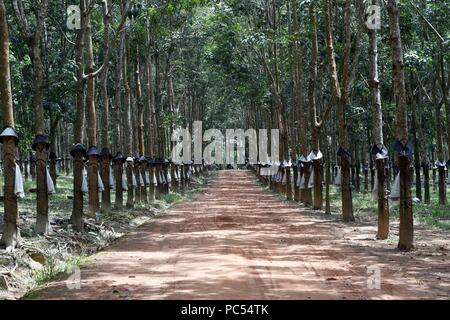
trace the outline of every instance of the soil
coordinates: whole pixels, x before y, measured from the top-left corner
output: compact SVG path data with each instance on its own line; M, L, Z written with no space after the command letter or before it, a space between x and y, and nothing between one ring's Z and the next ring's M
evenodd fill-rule
M415 250L407 253L396 250L398 225L392 224L390 238L382 241L375 240L376 223L358 222L344 224L336 214L332 216L302 208L296 203L283 201L260 185L252 172L244 170L227 170L219 172L206 189L191 201L175 205L163 216L144 224L112 244L105 250L93 256L82 266L80 288L67 284L66 278L47 284L32 295L39 299L417 299L448 299L450 295L450 265L449 260L450 238L447 233L417 226L415 232Z

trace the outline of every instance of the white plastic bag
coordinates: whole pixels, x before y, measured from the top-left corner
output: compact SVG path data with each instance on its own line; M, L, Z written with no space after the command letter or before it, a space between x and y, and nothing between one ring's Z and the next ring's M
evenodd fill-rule
M153 169L152 182L153 183L155 187L159 184L158 183L155 172Z
M312 170L309 178L308 185L308 189L312 188L314 184L314 171Z
M377 171L375 168L374 175L374 187L372 191L372 196L374 200L377 200L378 198L378 176Z
M140 182L139 185L141 186L145 186L144 180L141 172L139 172L139 178Z
M86 170L87 169L83 168L83 172L82 177L83 175L81 190L83 193L87 193L88 191L87 174Z
M305 189L305 177L303 173L301 175L299 187L301 189Z
M111 190L114 190L115 188L115 183L112 171L112 167L110 165L109 170L109 185Z
M19 165L16 162L15 179L14 192L16 196L20 198L24 198L25 196L25 194L23 184L23 180L20 169Z
M398 173L392 186L390 196L390 200L394 201L398 201L400 198L400 173Z
M137 183L136 178L134 172L132 172L132 187L133 189L137 187Z
M337 186L340 186L341 184L341 169L339 166L337 169L337 173L334 180L334 184Z
M48 194L52 194L56 193L55 186L54 188L54 183L51 177L48 168L46 171L47 184L47 188Z
M98 175L98 190L99 192L103 192L104 190L104 185L100 175L99 171L97 171Z
M122 175L122 190L124 191L128 191L127 180L125 175Z
M297 187L300 187L301 183L301 174L299 171L298 174L296 184Z

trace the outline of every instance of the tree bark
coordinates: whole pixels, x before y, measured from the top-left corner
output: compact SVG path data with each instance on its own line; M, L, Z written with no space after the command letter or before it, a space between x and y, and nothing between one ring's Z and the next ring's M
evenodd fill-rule
M396 136L399 142L405 147L408 142L408 131L406 106L406 98L405 89L403 53L399 20L399 9L396 0L388 0L387 6L389 18L390 36L390 41L392 52L393 80L394 84L394 91L396 107ZM410 159L409 155L398 155L398 161L400 173L400 217L399 238L398 249L408 251L413 248L413 213L410 183Z
M115 193L115 209L120 210L124 209L123 208L123 191L122 187L123 183L122 178L123 180L123 163L120 161L115 161L114 164L115 184L116 184Z
M437 163L438 183L439 205L447 205L447 196L446 191L447 187L446 184L445 167L444 144L443 132L442 123L442 116L441 112L442 108L442 100L438 101L436 90L436 79L433 79L431 88L432 90L432 99L435 105L434 110L435 119L436 141L437 139L436 149ZM434 175L435 178L435 172Z
M373 119L374 119L372 135L376 148L384 147L383 128L383 117L382 110L380 86L378 70L378 52L377 33L376 29L368 29L369 41L369 79L368 83L372 93ZM389 234L389 205L387 195L387 185L384 159L376 159L375 161L377 178L378 202L378 226L377 239L386 239ZM373 0L372 5L378 5L378 0Z
M88 76L86 88L86 101L85 99L87 114L86 112L88 126L87 129L89 148L93 147L97 147L97 120L95 106L95 86L94 67L94 61L92 37L92 26L90 14L86 16L85 50L86 67ZM89 209L88 213L90 217L95 217L99 209L98 175L98 155L92 155L88 157L88 171Z
M3 153L4 189L4 224L1 242L9 252L14 249L19 241L20 237L20 233L18 227L18 213L17 198L14 192L16 163L15 161L16 145L14 137L8 137L3 140ZM6 9L3 0L0 0L0 65L3 72L0 72L0 102L2 113L4 126L14 127L14 118L12 96L10 68L9 55L9 30L6 15Z
M430 177L429 173L430 165L429 160L427 163L423 163L422 168L423 168L424 182L424 202L425 204L429 204L431 203L430 198Z
M84 227L83 216L83 194L82 190L83 172L83 166L84 168L83 160L83 156L80 150L74 151L73 164L73 180L74 178L73 187L73 193L74 197L73 202L73 208L71 218L71 222L75 230L82 231Z
M102 3L103 11L103 25L104 29L103 38L103 67L100 74L100 94L103 107L103 111L101 121L101 140L102 148L107 149L110 153L109 132L109 98L107 82L108 82L108 76L110 65L109 61L110 59L110 32L111 12L112 8L109 0ZM104 189L102 195L101 208L103 212L109 212L111 205L111 192L109 182L110 166L111 164L109 155L101 158L101 177L103 181Z
M341 184L342 206L343 221L354 221L351 184L350 157L347 153L350 148L345 112L350 92L350 87L354 80L360 53L360 35L356 31L354 43L355 50L353 62L351 66L351 50L352 46L351 27L351 0L346 0L344 8L344 44L342 76L342 83L340 83L336 64L334 44L332 28L332 13L331 15L332 0L326 0L325 17L327 51L328 55L329 73L332 95L333 99L336 104L336 111L339 127L339 145L345 151L341 158ZM357 3L358 18L361 18L361 8L362 2L358 0Z
M416 197L422 201L421 171L420 160L420 155L421 149L420 144L418 140L418 134L420 134L420 125L417 120L417 113L418 113L415 95L413 91L413 74L410 70L410 78L407 84L407 88L408 94L410 98L411 108L411 130L413 134L414 156L414 170L416 178L415 180L416 184Z

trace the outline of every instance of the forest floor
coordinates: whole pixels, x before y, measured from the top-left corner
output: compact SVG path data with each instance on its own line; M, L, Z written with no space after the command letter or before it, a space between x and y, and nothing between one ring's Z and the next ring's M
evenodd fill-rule
M411 299L415 298L450 299L450 234L416 220L415 233L415 250L405 253L397 250L398 220L393 215L389 240L375 241L376 217L364 214L353 223L342 223L338 214L327 215L302 208L299 204L282 200L259 184L251 171L227 170L219 172L206 189L191 201L175 204L165 215L144 224L115 242L105 250L88 258L81 266L79 287L66 275L29 293L25 298L50 299L341 299Z
M35 182L30 180L25 182L26 197L19 200L19 227L21 234L21 240L18 247L13 253L9 253L0 247L0 299L15 299L19 298L29 291L60 276L72 272L91 255L102 250L119 238L133 230L141 224L164 215L169 207L179 202L191 199L193 195L201 191L206 185L213 173L204 176L194 177L191 185L183 190L164 195L160 199L148 204L136 204L133 209L125 208L121 211L113 210L103 213L99 213L96 219L91 218L85 219L85 232L77 233L71 228L70 217L72 210L72 201L68 197L72 195L72 176L62 174L57 178L58 186L57 193L49 196L49 208L50 222L53 230L52 234L45 236L39 236L34 233L36 194L28 191L34 188ZM3 229L3 203L0 203L0 237ZM85 212L87 212L87 195L85 201ZM112 203L116 200L112 191ZM124 194L124 204L126 200L126 194Z

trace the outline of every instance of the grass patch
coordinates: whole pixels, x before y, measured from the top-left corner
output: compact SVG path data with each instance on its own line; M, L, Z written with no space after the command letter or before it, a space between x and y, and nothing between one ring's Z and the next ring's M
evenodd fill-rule
M72 256L64 260L57 259L57 252L51 252L45 255L46 260L44 265L42 269L34 271L33 275L33 279L37 285L41 285L46 283L57 278L64 273L66 274L72 271L75 267L79 268L83 262L87 261L87 256L85 255Z
M161 195L161 200L169 204L172 204L178 202L182 199L182 197L179 193L173 192L169 194L165 194Z
M430 195L430 204L428 205L421 202L413 206L414 219L425 225L443 230L450 230L450 205L443 206L439 205L438 193L431 186ZM352 191L354 212L355 217L363 220L375 218L377 217L377 201L373 199L371 193ZM341 196L340 189L335 186L331 186L330 191L330 195L332 211L339 213L341 212ZM399 209L398 204L390 203L390 217L394 219L399 219ZM415 188L412 188L412 194L415 198ZM450 197L450 188L447 193Z
M429 206L421 202L413 206L414 220L427 226L443 230L450 230L450 203L445 206L439 205L438 191L431 186L430 189L430 202ZM352 195L355 220L366 221L377 219L377 202L372 196L371 192L359 191L352 189ZM342 202L340 188L330 184L330 199L331 211L333 215L340 215ZM399 220L399 209L398 204L390 202L390 216L392 220ZM286 201L286 197L279 193L273 193L271 189L266 186L265 191L273 194L282 201ZM415 188L412 188L412 196L415 197L416 192ZM450 202L450 187L447 192ZM323 196L325 202L325 189L324 187Z

